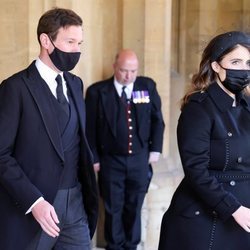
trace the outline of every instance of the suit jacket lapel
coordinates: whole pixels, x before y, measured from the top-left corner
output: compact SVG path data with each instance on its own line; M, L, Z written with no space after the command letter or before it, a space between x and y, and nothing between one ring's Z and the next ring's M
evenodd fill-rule
M78 114L79 116L80 126L83 132L85 132L85 117L86 113L85 108L83 97L83 94L82 85L79 79L79 78L73 76L65 72L64 75L64 77L67 83L67 87L68 87L70 91L72 96L72 100L73 100ZM79 81L79 84L76 82Z
M112 77L109 81L108 79L107 85L100 90L101 99L103 108L109 125L114 136L116 137L117 133L117 117L118 109L116 100L117 96L117 93L113 83L113 79Z
M79 120L80 128L79 127L80 132L80 136L82 136L82 141L84 144L84 148L87 149L83 151L83 157L87 157L85 159L87 163L93 163L93 156L91 151L86 137L85 130L86 113L84 100L83 95L83 85L80 79L77 77L66 72L65 71L64 76L64 77L67 83L67 86L71 93L72 99L75 105Z
M28 71L28 76L26 79L24 76L24 80L27 86L37 105L49 137L55 149L62 160L64 160L64 158L63 149L58 127L56 122L55 121L55 115L51 111L53 110L53 106L50 99L46 88L47 88L46 83L41 77L38 71L35 66L34 62L29 66Z

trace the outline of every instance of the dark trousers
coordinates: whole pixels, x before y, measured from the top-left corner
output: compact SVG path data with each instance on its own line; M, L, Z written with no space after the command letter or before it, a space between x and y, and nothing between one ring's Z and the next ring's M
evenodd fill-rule
M87 219L87 216L85 212L82 199L81 187L79 184L77 187L63 190L59 190L55 198L53 205L57 214L59 221L60 235L55 238L51 237L42 230L42 229L26 250L52 250L50 249L59 250L91 250L91 243Z
M105 213L105 238L107 242L106 250L135 250L141 239L141 210L146 192L147 193L149 168L148 161L148 151L145 151L139 154L130 156L112 155L106 155L101 158L101 168L99 177L101 192L104 201Z

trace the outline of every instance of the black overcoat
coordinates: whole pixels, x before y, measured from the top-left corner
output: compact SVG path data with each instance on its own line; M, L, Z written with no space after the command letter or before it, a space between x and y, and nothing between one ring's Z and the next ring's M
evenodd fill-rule
M204 92L197 93L192 95L189 102L184 108L180 116L177 129L178 145L185 176L173 196L170 206L163 217L160 238L159 250L248 250L250 249L250 234L244 231L235 221L231 215L242 205L250 208L250 117L249 106L246 98L241 100L237 107L232 107L233 99L221 89L217 83L214 83Z
M47 94L47 86L39 74L33 62L28 68L16 74L4 81L0 86L0 132L1 130L0 142L0 249L10 250L24 249L37 232L40 226L34 219L31 213L27 215L24 214L39 197L43 196L48 202L53 203L54 198L57 191L61 175L63 171L64 159L62 144L58 127L55 119L56 115L50 98ZM83 85L81 79L72 74L68 73L64 73L66 81L76 107L79 120L80 149L79 170L79 180L82 182L84 206L88 215L90 230L92 236L95 229L97 217L97 189L92 165L93 161L91 153L85 135L85 107L83 99Z

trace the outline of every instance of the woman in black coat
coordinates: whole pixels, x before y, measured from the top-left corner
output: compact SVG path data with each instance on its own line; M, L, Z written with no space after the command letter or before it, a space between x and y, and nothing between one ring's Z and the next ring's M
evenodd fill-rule
M182 112L180 116L177 129L178 145L185 176L173 196L170 206L164 215L162 221L159 246L159 250L250 250L250 100L249 93L250 75L250 36L244 32L232 31L217 36L210 41L203 53L199 71L193 78L192 88L184 97L182 101Z

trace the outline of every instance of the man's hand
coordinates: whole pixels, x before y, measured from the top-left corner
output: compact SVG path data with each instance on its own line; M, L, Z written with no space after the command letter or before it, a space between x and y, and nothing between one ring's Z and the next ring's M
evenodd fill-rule
M98 162L96 163L94 163L93 166L95 172L101 171L100 170L100 163Z
M150 152L149 157L149 164L157 162L159 160L160 154L159 152Z
M56 237L59 236L60 229L59 228L57 225L59 222L57 215L54 208L51 204L44 200L43 200L39 202L32 208L32 213L34 217L40 225L45 232L52 237Z

